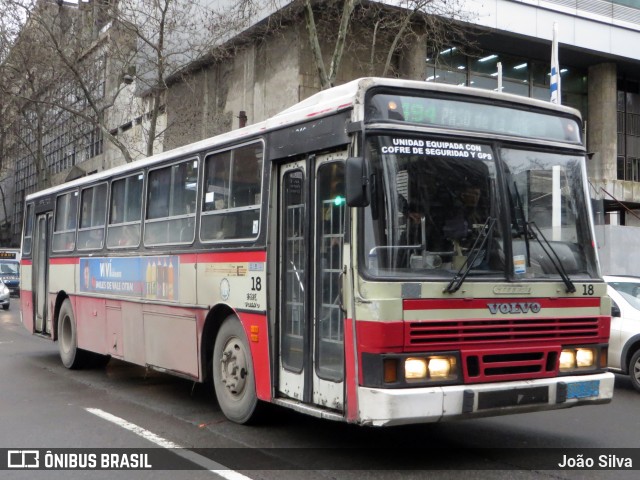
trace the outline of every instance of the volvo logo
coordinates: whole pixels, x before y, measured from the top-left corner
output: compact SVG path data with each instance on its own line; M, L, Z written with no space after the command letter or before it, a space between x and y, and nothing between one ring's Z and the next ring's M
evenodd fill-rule
M513 302L509 303L492 303L486 304L491 314L495 314L500 313L504 314L527 313L538 313L541 309L541 305L536 302Z

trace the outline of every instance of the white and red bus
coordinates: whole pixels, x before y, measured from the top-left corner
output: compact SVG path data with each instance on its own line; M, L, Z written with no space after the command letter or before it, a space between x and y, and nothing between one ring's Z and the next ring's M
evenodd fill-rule
M262 401L273 403L323 418L372 425L392 425L525 412L609 402L612 398L614 378L605 370L611 306L600 274L591 217L579 112L566 107L488 91L411 81L365 78L317 94L266 121L32 194L26 199L22 257L22 320L29 332L58 342L63 365L73 369L111 357L202 382L211 377L222 413L235 422L251 421Z

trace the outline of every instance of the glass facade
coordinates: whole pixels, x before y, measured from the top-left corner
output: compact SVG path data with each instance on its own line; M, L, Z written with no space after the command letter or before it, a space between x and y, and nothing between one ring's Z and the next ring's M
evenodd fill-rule
M617 102L617 179L640 182L640 82L621 79L618 83Z
M484 52L478 55L465 55L457 46L442 50L429 52L426 61L426 81L467 86L498 91L498 62L502 67L502 92L544 100L550 100L550 64L521 57L506 55L496 52ZM577 68L561 65L561 73L562 103L580 110L585 119L587 111L587 72Z

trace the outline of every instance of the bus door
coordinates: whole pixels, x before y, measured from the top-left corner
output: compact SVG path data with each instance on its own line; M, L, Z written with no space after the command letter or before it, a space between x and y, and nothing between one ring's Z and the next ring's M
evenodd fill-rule
M49 285L48 271L49 257L49 244L48 239L51 238L52 226L52 214L50 212L45 214L37 215L35 226L33 252L33 264L32 285L34 312L34 331L42 334L51 335L51 324L47 321L48 313L47 309Z
M344 410L344 317L341 306L341 296L345 215L344 188L344 163L328 156L318 157L313 156L308 159L284 165L280 168L279 208L280 298L279 313L280 351L278 390L282 395L308 403L327 407L339 411Z

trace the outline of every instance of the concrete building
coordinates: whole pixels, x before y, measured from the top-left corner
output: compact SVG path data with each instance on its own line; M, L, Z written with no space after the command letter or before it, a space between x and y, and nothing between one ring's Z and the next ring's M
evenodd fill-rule
M501 63L503 91L542 99L549 99L549 76L553 23L558 25L562 88L562 103L580 109L585 120L585 134L589 155L588 166L603 273L640 275L640 181L640 48L640 2L633 0L460 0L461 16L469 37L443 45L443 36L436 43L429 28L417 28L392 55L389 75L427 81L452 83L487 89L498 89L497 64ZM265 2L266 7L257 12L252 25L225 40L225 56L187 68L172 79L164 98L162 124L165 130L156 149L165 150L264 119L317 92L320 84L299 2L281 1ZM342 83L360 76L381 74L392 33L381 35L376 32L373 14L359 11L350 27L345 55L335 82ZM133 74L132 83L110 113L113 134L134 144L142 141L146 111L150 107ZM105 140L100 154L61 169L56 179L63 180L74 167L79 174L111 167L123 161L118 150ZM336 24L323 9L317 9L318 21L324 28L320 43L326 60L332 50ZM108 59L104 66L107 89L121 86L122 72L111 69ZM370 4L403 5L407 1L388 0L381 2L363 2L363 8ZM19 234L18 220L20 192L16 192L15 235Z
M640 275L640 48L640 2L633 0L467 0L461 2L465 20L480 28L469 45L452 44L434 49L427 33L416 37L397 54L392 75L496 90L498 86L497 63L501 62L503 92L549 100L551 43L554 23L558 25L562 88L562 103L579 109L585 121L585 136L589 154L588 167L597 228L599 250L604 273ZM172 124L172 101L182 105L190 98L199 99L190 109L198 119L213 118L217 121L195 121L201 131L184 127L167 136L165 146L170 148L191 140L188 134L204 136L238 126L240 111L246 112L249 122L259 121L317 91L320 87L308 45L304 22L293 22L279 32L239 49L231 62L210 66L192 77L191 82L173 88L167 102L168 124ZM349 50L338 76L338 83L372 72L367 60L368 48ZM359 44L366 47L371 40L373 26L358 25ZM180 94L189 85L190 92L199 91L198 95ZM333 48L329 41L323 45L325 52ZM373 72L379 72L380 65L374 65Z

